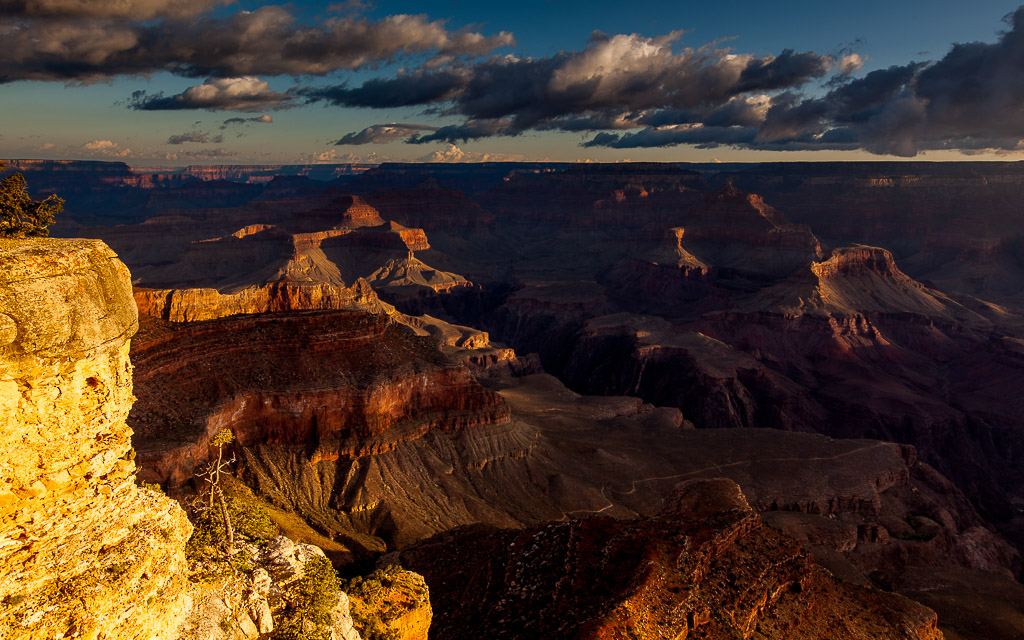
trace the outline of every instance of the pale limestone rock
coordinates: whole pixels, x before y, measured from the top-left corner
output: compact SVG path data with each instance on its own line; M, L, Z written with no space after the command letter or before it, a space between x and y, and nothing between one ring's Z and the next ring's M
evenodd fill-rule
M271 633L274 628L272 613L268 602L265 598L261 598L250 605L250 613L256 625L258 632L262 634Z
M341 592L338 603L332 611L332 617L335 623L332 629L332 640L361 640L360 634L354 626L350 611L350 602L347 594Z
M135 486L131 431L124 421L133 401L128 341L138 324L128 271L109 248L97 240L0 240L0 452L0 637L8 640L66 638L157 640L173 638L187 607L184 544L192 529L178 504L157 492Z
M248 601L249 614L255 622L260 633L271 633L274 627L273 619L268 597L274 584L266 570L262 567L257 567L250 576L251 583Z

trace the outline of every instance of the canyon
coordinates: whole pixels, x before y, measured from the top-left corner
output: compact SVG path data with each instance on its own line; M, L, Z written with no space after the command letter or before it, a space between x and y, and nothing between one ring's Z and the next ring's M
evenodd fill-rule
M825 628L847 628L852 637L914 637L1013 638L1024 632L1021 550L1024 546L1023 414L1018 391L1024 370L1019 194L1024 175L1014 163L875 163L751 165L626 164L585 166L489 163L482 165L385 165L348 172L251 170L192 172L208 182L138 181L122 166L98 167L146 196L150 209L116 201L97 214L94 196L112 184L66 168L52 188L38 172L32 186L93 194L69 205L57 234L103 239L130 268L140 328L131 345L136 401L128 417L140 478L186 494L212 435L225 426L236 433L237 476L273 507L293 514L345 551L329 552L335 563L364 571L375 562L398 562L425 575L435 613L430 637L513 637L529 621L543 633L608 638L629 627L644 637L814 636ZM555 624L566 610L578 611L570 630ZM597 577L603 557L616 569ZM487 589L465 588L487 578Z

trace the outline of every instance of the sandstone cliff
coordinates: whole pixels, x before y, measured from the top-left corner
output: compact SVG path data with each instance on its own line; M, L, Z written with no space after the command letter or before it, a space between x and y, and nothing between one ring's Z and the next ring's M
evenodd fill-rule
M0 638L169 639L187 611L184 546L191 529L183 511L171 499L135 485L135 464L126 417L132 403L132 370L128 358L128 343L138 324L127 268L99 241L32 240L0 242L0 449L5 453L0 460Z
M365 280L359 279L350 288L327 283L305 283L281 282L253 285L231 293L221 293L214 289L151 289L139 288L134 291L134 297L140 314L172 322L192 322L209 320L236 315L291 311L328 310L360 310L378 313L393 312L391 306L380 301Z

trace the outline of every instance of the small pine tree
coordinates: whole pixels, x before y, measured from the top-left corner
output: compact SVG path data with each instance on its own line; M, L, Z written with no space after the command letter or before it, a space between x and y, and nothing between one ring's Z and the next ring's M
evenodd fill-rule
M287 597L289 601L289 608L279 620L272 635L273 640L325 640L330 637L331 613L339 598L340 581L331 563L324 556L314 556L304 565L302 577Z
M220 477L224 466L234 462L234 456L229 462L223 462L224 446L234 441L233 433L228 427L219 431L210 442L210 446L217 448L217 461L211 466L209 479L210 489L209 506L213 510L215 499L220 509L227 535L227 542L229 550L233 549L234 541L234 534L230 514L226 504Z
M64 200L53 194L40 201L33 200L27 193L27 183L22 173L15 173L0 180L0 237L16 238L35 237L45 237L49 235L48 227L54 223L54 217L63 210ZM0 171L5 171L6 163L0 162Z

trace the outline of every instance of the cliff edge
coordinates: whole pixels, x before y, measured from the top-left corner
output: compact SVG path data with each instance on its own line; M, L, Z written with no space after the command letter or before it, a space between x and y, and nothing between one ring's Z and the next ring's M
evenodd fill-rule
M175 501L135 484L135 462L126 418L133 401L129 341L139 325L128 271L112 251L99 240L0 240L0 449L5 453L0 459L0 637L9 639L68 638L153 640L173 637L187 609L184 547L192 527Z

